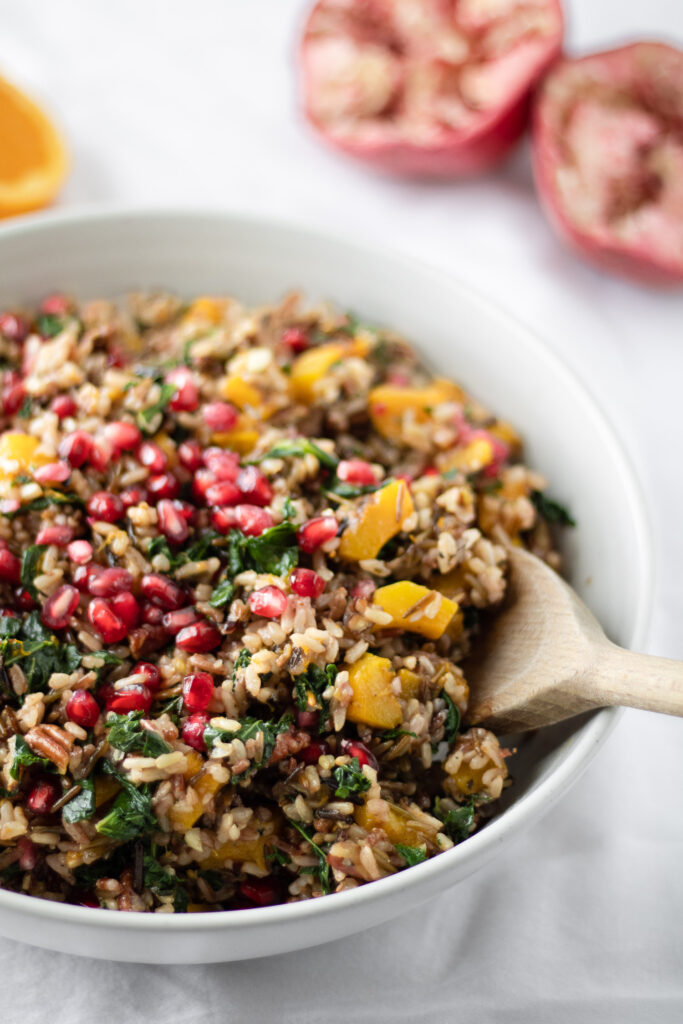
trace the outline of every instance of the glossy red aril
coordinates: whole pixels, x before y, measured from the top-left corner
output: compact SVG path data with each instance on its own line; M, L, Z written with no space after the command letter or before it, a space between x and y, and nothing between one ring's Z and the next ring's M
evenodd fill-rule
M92 469L98 472L104 472L108 470L114 457L115 453L114 447L108 439L103 436L93 440L93 444L89 459L89 464Z
M60 420L75 416L78 409L75 399L69 395L63 394L55 397L52 401L50 407L51 411L55 413Z
M324 755L329 753L329 746L323 741L312 741L309 745L301 750L297 756L301 760L306 764L311 765L317 765L319 758Z
M42 779L32 786L27 797L27 803L29 808L36 814L50 814L53 805L59 798L61 794L61 788L57 780L47 779Z
M22 315L7 312L0 314L0 333L6 340L20 344L24 342L28 336L30 329L29 324Z
M90 579L103 571L103 567L97 563L91 562L87 562L78 566L72 573L72 583L82 592L87 592L89 588Z
M63 629L68 626L71 618L78 607L80 596L77 588L69 584L62 584L47 600L41 611L41 620L49 629Z
M223 535L227 535L230 531L236 527L236 518L235 509L231 507L216 508L211 511L211 527Z
M112 445L116 451L133 451L141 444L142 436L140 429L134 424L127 421L114 421L106 424L103 429L103 435Z
M76 430L64 437L58 447L58 452L61 458L65 459L72 468L80 468L89 458L92 452L93 446L93 441L91 436L83 430Z
M296 721L299 728L303 730L318 730L320 718L320 711L316 709L314 710L307 710L305 711L297 710L296 715Z
M152 501L157 501L161 499L173 499L177 498L180 492L180 484L176 477L170 472L164 472L159 474L150 476L146 482L146 486L149 497Z
M106 703L106 710L119 714L125 714L131 711L142 711L147 715L152 707L153 695L146 685L132 685L112 692Z
M243 497L252 505L267 506L273 498L273 489L263 473L256 466L247 466L239 472L236 483Z
M33 472L34 479L39 483L62 483L68 480L71 474L70 466L65 461L59 461L36 468Z
M199 442L190 439L180 443L177 452L179 461L188 471L193 472L201 467L203 460L203 451Z
M175 641L177 647L191 653L203 653L214 649L220 646L222 639L220 631L215 625L207 620L202 620L181 630L176 636Z
M371 464L364 460L358 459L352 459L348 460L343 460L338 464L337 471L337 476L341 481L360 486L366 486L375 484L377 480L375 472Z
M138 675L142 677L141 681L150 691L155 692L160 688L161 682L161 675L157 666L148 662L137 662L131 671L131 675Z
M202 620L202 615L192 606L168 612L163 615L162 623L164 627L171 636L177 635L181 630Z
M142 620L145 624L155 626L161 626L165 614L162 608L146 601L142 606Z
M247 602L252 614L267 618L279 618L285 611L287 604L287 597L280 589L274 586L267 586L254 591L250 594Z
M59 547L65 547L70 543L73 538L73 531L72 527L65 525L54 525L43 527L36 536L35 543L39 545L55 545Z
M325 588L325 581L317 573L310 569L300 567L293 570L290 577L290 586L292 591L296 594L303 597L315 598L321 595Z
M193 714L187 718L182 727L181 734L182 741L194 749L200 751L205 751L206 747L204 737L204 731L208 725L211 717L205 713L199 712Z
M18 412L24 401L26 394L21 376L14 371L7 371L3 376L2 390L0 395L3 413L7 416L13 416Z
M68 544L66 549L69 559L78 565L84 565L91 561L93 554L93 550L91 544L85 540L75 540Z
M63 316L69 313L72 307L71 301L64 295L60 293L56 293L48 296L43 299L40 304L40 311L45 314L56 316Z
M147 600L168 611L180 609L186 604L187 595L184 589L162 574L156 573L151 573L142 577L141 584L141 590Z
M195 473L193 478L192 487L193 496L196 502L201 503L206 502L206 495L209 488L217 483L217 478L208 468L200 468Z
M125 591L116 594L110 598L110 603L114 612L125 624L129 631L135 628L140 624L141 618L141 612L140 607L134 595L129 592Z
M84 728L89 729L94 727L98 720L100 712L100 708L98 703L94 696L87 690L78 690L71 696L66 705L66 714L68 719Z
M290 327L283 330L281 337L282 343L289 348L292 353L297 354L302 352L310 346L310 339L307 331L298 327Z
M103 567L100 571L90 576L87 585L88 592L92 595L98 597L109 597L132 589L133 577L128 570L116 567L108 568Z
M332 516L320 516L309 520L300 527L297 533L298 546L307 553L311 553L323 544L337 535L338 525L337 520Z
M86 505L87 512L92 519L103 522L114 523L123 518L125 510L120 497L110 492L104 491L100 491L94 493L89 499Z
M216 480L220 481L227 480L232 482L236 481L240 471L239 458L238 453L228 451L215 447L210 447L205 450L203 454L203 462L206 467L214 476Z
M283 896L282 885L278 879L268 877L266 878L250 878L240 883L240 893L246 899L260 907L270 906L282 902Z
M35 610L37 603L26 588L20 588L16 593L16 598L17 606L23 611L29 612Z
M351 156L389 173L420 177L457 177L486 169L504 157L526 127L531 90L561 50L563 23L559 0L460 0L456 3L433 0L322 0L314 5L305 28L301 52L304 107L310 122L326 142Z
M166 454L158 445L151 441L144 441L140 446L137 452L137 460L153 474L160 474L167 468L168 462L168 458Z
M114 611L109 601L103 598L93 598L88 607L88 618L90 623L99 634L105 644L115 644L120 642L128 635L128 628L121 618Z
M190 713L205 711L213 698L214 689L213 678L209 673L201 672L185 676L182 686L183 703Z
M532 154L537 191L550 220L561 237L594 263L639 280L657 284L683 284L683 203L681 187L683 173L683 51L660 43L642 42L577 59L561 60L550 72L542 86L535 106Z
M142 487L138 485L133 485L120 492L119 497L123 504L125 509L146 502L148 496L146 490Z
M186 367L178 367L168 372L166 376L166 382L176 387L176 393L169 403L170 409L175 412L193 412L199 407L199 391L191 370Z
M207 504L221 507L235 505L240 502L242 495L236 484L228 480L223 480L210 485L207 489L205 497Z
M170 542L176 544L184 542L189 534L188 523L183 509L178 507L179 503L169 499L162 499L157 504L157 510L158 524L161 531Z
M236 426L238 419L238 411L231 403L220 401L206 404L203 408L202 413L205 424L211 430L217 432L227 432L232 430Z
M266 530L271 528L274 524L273 518L269 512L259 506L248 504L240 504L234 508L235 516L235 524L242 533L249 536L259 536Z
M21 574L21 560L8 550L4 549L0 551L0 581L15 584L19 583Z
M362 741L355 741L346 739L342 739L340 744L342 753L352 758L357 758L360 766L368 765L377 771L379 767L376 757Z

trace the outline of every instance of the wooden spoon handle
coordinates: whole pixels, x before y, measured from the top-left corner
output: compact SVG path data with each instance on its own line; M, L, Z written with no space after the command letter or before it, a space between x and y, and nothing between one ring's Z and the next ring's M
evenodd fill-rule
M596 706L621 705L683 717L683 662L627 651L608 641L599 645L597 661L587 671L581 682L581 690Z

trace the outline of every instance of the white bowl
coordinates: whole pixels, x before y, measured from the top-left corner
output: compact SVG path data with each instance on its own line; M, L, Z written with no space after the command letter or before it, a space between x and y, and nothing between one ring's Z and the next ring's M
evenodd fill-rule
M63 290L84 297L116 295L128 289L160 286L186 294L229 293L252 303L270 302L295 287L312 297L331 299L372 322L393 326L412 339L433 369L461 380L476 396L522 429L528 463L548 475L553 496L568 503L580 524L567 540L566 551L572 582L616 641L636 648L643 643L651 606L653 565L652 548L641 492L623 450L595 402L561 361L521 326L442 273L384 251L285 225L217 212L108 212L53 215L10 223L0 229L0 305L34 301L49 291ZM417 906L478 870L520 832L530 827L578 778L614 726L617 712L605 711L545 731L525 742L513 765L517 783L507 792L505 809L481 831L456 848L404 872L345 893L296 904L253 910L172 916L123 913L75 907L0 891L0 933L26 942L71 953L118 960L159 963L217 962L263 956L329 941L378 924Z

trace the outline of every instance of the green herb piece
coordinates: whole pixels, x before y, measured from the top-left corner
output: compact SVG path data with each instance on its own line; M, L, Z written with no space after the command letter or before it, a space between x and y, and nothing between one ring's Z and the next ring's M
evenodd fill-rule
M324 723L327 717L329 704L322 696L329 686L333 686L338 672L336 665L328 663L324 670L313 664L308 667L305 672L297 676L294 691L294 700L300 711L309 711L317 709L321 711L319 731L323 731ZM310 693L315 699L314 704L310 700Z
M276 846L271 848L266 852L265 857L266 861L269 861L274 864L278 864L280 866L285 866L291 863L291 859L287 853Z
M80 666L82 655L74 645L63 643L42 624L38 611L34 611L21 623L18 630L15 624L16 620L10 620L11 625L6 625L3 618L2 629L9 632L0 632L0 662L5 669L19 661L27 681L27 692L33 692L46 689L49 679L53 672L63 672L70 674Z
M466 630L474 630L479 626L481 615L480 611L475 607L470 605L462 608L463 616L463 625Z
M376 558L383 561L391 561L396 555L402 543L400 534L397 534L385 543L377 554Z
M38 333L44 338L52 338L58 335L65 328L65 323L62 317L54 314L40 314L36 319L35 323L35 327Z
M286 576L298 563L299 551L296 528L290 522L284 522L266 530L258 536L246 536L233 529L228 536L228 574L232 579L248 568L260 573L269 573L280 576Z
M283 503L282 508L283 521L289 521L295 519L297 514L296 508L290 498L288 496Z
M188 901L187 892L180 883L176 875L158 863L157 859L146 853L143 858L143 885L159 897L165 899L173 897L174 912L186 912Z
M12 615L9 615L0 617L0 639L14 637L22 630L22 621L18 616Z
M155 433L158 428L157 417L164 414L167 406L178 390L174 385L165 382L160 384L160 396L156 402L139 412L137 416L138 427L147 435Z
M167 714L177 727L179 723L179 718L183 711L183 698L181 693L179 695L170 699L160 707L158 714L160 715Z
M436 797L433 814L443 822L443 830L455 843L459 843L469 836L474 827L475 819L475 809L472 801L445 812L442 810L440 798Z
M385 742L397 739L402 736L410 736L417 739L417 733L399 728L395 728L382 732L380 735L380 739Z
M160 535L153 538L150 542L146 553L149 560L158 555L162 555L167 558L172 567L175 558L165 536Z
M226 878L221 872L211 869L198 869L197 875L205 881L215 893L224 887L226 883ZM268 853L266 853L266 859L268 859Z
M448 745L449 749L453 746L459 729L461 716L459 710L445 690L440 694L446 703L447 707L447 715L445 723L445 733L444 738Z
M342 498L351 499L378 491L385 487L391 480L383 480L375 484L361 485L354 485L341 480L335 475L331 483L326 489L326 493L330 493Z
M37 592L33 582L39 572L39 568L42 557L46 549L46 545L32 545L25 550L22 557L21 572L21 584L31 595L34 599L37 598Z
M246 648L242 648L238 654L233 667L232 678L235 681L237 670L247 667L250 663L252 659L252 653Z
M152 539L147 550L147 554L150 559L160 554L167 558L172 570L189 563L201 561L205 559L212 547L217 546L217 542L225 543L225 538L215 531L208 531L200 537L185 549L175 552L170 547L165 537L160 535Z
M23 402L17 414L18 418L23 419L27 419L31 418L33 410L33 401L30 397L26 397Z
M427 854L426 845L422 845L413 847L400 844L394 844L397 851L403 858L408 868L427 860Z
M539 513L547 522L565 526L575 527L577 525L571 514L564 506L548 497L541 491L536 490L531 492L531 501Z
M235 591L235 586L233 582L226 578L219 582L212 594L208 604L215 608L221 608L230 604L233 599Z
M157 732L141 727L140 721L143 717L143 711L132 711L122 714L109 713L106 723L109 744L113 747L127 753L136 752L145 757L157 757L171 751L171 746L163 740Z
M332 879L330 867L327 861L325 852L316 844L308 833L304 826L292 819L288 819L289 823L306 841L314 852L318 860L318 864L315 868L305 869L301 869L301 873L310 873L316 875L319 880L323 894L329 894L332 890Z
M371 784L369 779L364 775L358 757L353 757L348 765L338 766L334 769L333 778L335 787L334 792L335 797L343 800L347 800L368 790Z
M292 716L286 716L277 722L268 722L251 718L244 718L238 731L232 732L209 725L205 729L203 735L207 750L211 749L217 740L228 744L237 738L246 744L250 740L263 736L263 752L260 760L251 764L246 770L233 778L245 778L266 766L274 750L277 736L281 733L289 730L292 723Z
M91 776L80 781L81 791L64 805L62 812L64 822L69 823L74 823L81 820L91 818L95 812L96 808L95 793L95 782Z
M334 470L340 461L336 455L327 453L313 442L305 438L299 438L290 440L283 440L279 442L265 454L254 460L252 460L247 464L258 464L270 458L302 457L308 454L314 455L322 467Z
M15 740L15 748L14 757L10 769L10 774L13 779L18 779L21 773L21 768L31 766L38 765L47 770L51 771L55 771L55 766L49 759L36 755L31 749L24 738L20 735L16 735Z
M95 825L96 830L101 834L121 842L126 842L154 831L159 825L152 808L152 798L148 785L137 787L105 761L102 768L117 778L122 788L115 800L109 813Z

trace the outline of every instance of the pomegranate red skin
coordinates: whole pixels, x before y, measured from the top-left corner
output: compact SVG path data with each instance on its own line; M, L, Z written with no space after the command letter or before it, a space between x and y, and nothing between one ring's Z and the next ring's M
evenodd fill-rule
M94 697L89 691L79 690L74 693L67 703L66 708L66 714L70 721L74 722L84 728L93 728L97 722L99 717L100 711L99 705Z
M469 129L461 131L450 129L440 142L421 145L413 142L385 139L370 140L339 137L315 116L310 98L306 48L308 27L320 3L313 7L304 30L300 53L301 85L304 114L321 139L335 149L383 173L394 176L421 179L449 179L473 176L490 169L507 157L524 132L529 121L533 88L561 53L564 23L559 0L550 0L558 15L559 31L548 40L543 54L529 69L525 82L506 97L506 102L484 115Z
M568 69L583 65L595 67L601 65L606 69L615 61L635 60L639 50L644 47L660 49L662 56L678 55L681 65L681 75L683 79L683 53L661 43L639 43L571 60L566 58L557 63L540 89L534 103L532 130L532 165L537 192L545 213L558 235L578 253L597 266L641 283L663 287L681 286L683 282L683 262L662 260L636 243L630 246L607 238L599 238L581 229L570 216L563 203L556 184L557 171L562 164L560 145L551 124L553 101L550 93L553 83Z
M183 741L194 749L202 752L206 750L206 746L204 738L204 731L210 720L210 716L202 712L197 712L189 716L182 726L181 735Z

